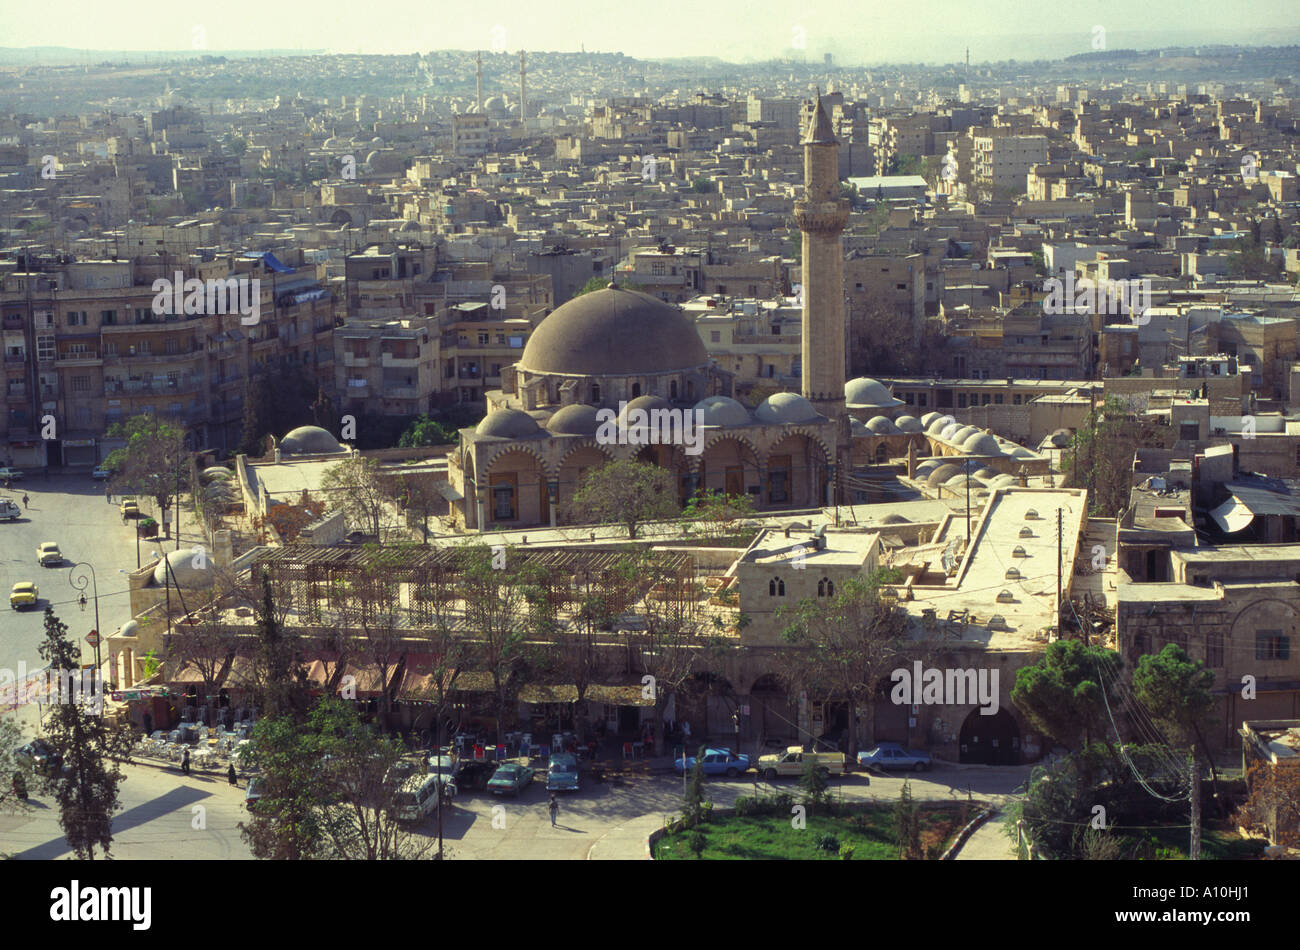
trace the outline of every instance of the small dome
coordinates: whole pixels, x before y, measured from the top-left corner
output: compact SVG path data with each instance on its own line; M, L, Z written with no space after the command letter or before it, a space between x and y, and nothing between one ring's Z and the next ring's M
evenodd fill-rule
M856 418L850 417L850 426L852 438L863 438L871 436L874 434L862 421Z
M336 454L346 451L332 434L323 428L316 426L302 426L291 431L280 441L279 446L282 454L301 455Z
M884 416L875 416L866 422L866 428L878 435L889 435L898 434L902 431L893 421Z
M993 489L1000 489L1019 486L1019 481L1016 476L1009 474L1003 474L989 482L989 487Z
M963 445L971 436L980 432L977 428L969 425L962 425L951 432L945 439L951 443L959 447Z
M699 401L694 407L699 425L709 427L725 427L750 425L753 421L748 410L739 402L729 397L721 396L711 396Z
M972 487L978 487L978 483L973 483L967 475L958 473L943 483L945 488L957 490L963 490L968 485L972 485Z
M881 519L879 524L884 525L907 524L912 523L906 518L896 513L894 514L890 514Z
M931 487L937 487L944 484L960 473L960 469L957 465L949 464L945 464L932 471L926 479L926 484Z
M974 473L975 477L983 481L987 482L999 477L1000 473L995 469L986 466L981 468Z
M671 410L673 407L670 401L660 396L654 395L643 395L630 400L624 408L623 414L619 416L618 423L620 428L628 428L628 416L634 411L639 410L648 414L656 410Z
M893 420L895 424L901 432L908 433L918 433L922 432L924 427L922 421L911 415L903 415Z
M590 405L575 404L564 407L552 415L546 426L549 431L558 435L574 435L587 436L594 435L601 424L596 409Z
M190 550L180 549L166 555L166 566L160 561L156 567L153 576L155 585L161 587L169 585L183 589L205 589L212 586L214 579L214 567L210 555L197 548Z
M1008 453L1011 457L1018 459L1033 459L1037 457L1032 451L1020 446L1017 446Z
M936 414L930 414L930 422L926 424L926 433L938 437L942 437L942 432L950 425L956 425L956 420L950 415L936 416Z
M136 620L132 619L127 621L120 626L118 633L119 636L128 637L133 637L138 636L139 624Z
M200 474L200 484L206 486L218 481L227 482L233 478L233 474L230 470L223 467L216 466L204 469Z
M1073 434L1067 429L1061 428L1053 432L1049 437L1051 442L1055 447L1062 448L1067 447L1073 441Z
M915 472L916 477L923 479L944 463L934 459L930 459L917 465Z
M774 394L763 401L755 411L755 418L766 424L798 424L818 421L822 419L810 402L801 395L795 393L783 392Z
M851 408L893 408L904 405L903 401L894 398L887 388L877 380L865 377L848 380L844 388L846 405Z
M481 437L508 439L521 439L535 437L542 434L541 430L534 419L525 412L515 409L504 409L488 414L478 425L475 430L476 434Z
M963 451L972 455L1000 455L1001 451L995 438L988 434L978 432L969 436L962 445Z

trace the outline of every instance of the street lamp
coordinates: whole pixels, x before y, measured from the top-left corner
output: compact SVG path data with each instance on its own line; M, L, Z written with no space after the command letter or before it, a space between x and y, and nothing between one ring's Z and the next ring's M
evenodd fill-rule
M94 599L95 615L95 621L93 645L95 652L95 673L100 676L101 666L99 629L100 623L98 605L97 583L93 566L88 562L79 562L70 569L70 581L73 587L81 592L78 601L82 612L87 607L86 587L91 586ZM88 568L89 574L84 571L78 574L78 568Z

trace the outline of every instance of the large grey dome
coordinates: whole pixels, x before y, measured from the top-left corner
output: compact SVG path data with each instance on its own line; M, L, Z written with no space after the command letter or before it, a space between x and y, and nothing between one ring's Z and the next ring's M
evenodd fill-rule
M575 404L564 407L552 415L545 427L552 433L559 435L576 435L587 436L594 435L601 424L596 409L586 404Z
M618 421L620 428L625 428L629 425L628 420L633 412L639 410L647 414L646 421L648 425L652 420L649 414L657 410L669 410L673 408L670 401L657 395L643 395L628 401Z
M774 394L763 401L755 411L755 418L766 424L797 424L821 421L822 417L807 399L796 393L783 392Z
M282 454L299 455L334 454L346 451L332 434L319 426L302 426L291 431L280 441L279 446Z
M199 590L211 587L214 581L214 567L210 555L198 549L188 550L182 549L166 554L166 568L161 560L153 572L154 584L161 587L170 585L178 588Z
M729 397L719 396L711 396L699 401L694 407L700 426L717 427L743 426L752 424L753 420L748 410L737 401Z
M851 408L893 408L904 405L904 402L893 397L885 386L877 380L865 377L860 377L847 381L844 388L846 405Z
M667 374L701 368L709 362L706 350L693 322L680 309L643 293L620 288L609 288L585 294L560 306L540 323L527 342L518 368L530 373L596 377Z
M508 439L532 438L541 435L542 431L535 420L525 412L515 409L503 409L488 414L478 425L475 430L476 434L481 437Z

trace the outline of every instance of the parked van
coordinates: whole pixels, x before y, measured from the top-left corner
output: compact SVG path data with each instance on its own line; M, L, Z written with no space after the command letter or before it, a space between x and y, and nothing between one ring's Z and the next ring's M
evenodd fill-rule
M0 499L0 520L6 520L13 521L21 517L21 510L18 505L8 499Z
M398 820L414 822L419 821L437 808L439 780L437 774L417 774L406 781L394 797L394 815Z

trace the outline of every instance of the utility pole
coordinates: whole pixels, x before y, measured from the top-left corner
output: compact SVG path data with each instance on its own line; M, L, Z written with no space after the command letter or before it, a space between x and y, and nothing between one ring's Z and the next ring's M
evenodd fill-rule
M1059 639L1061 634L1062 590L1063 546L1063 509L1058 506L1058 552L1057 575L1056 622Z
M1200 860L1201 854L1201 785L1197 763L1195 746L1190 754L1190 802L1191 810L1189 860Z

